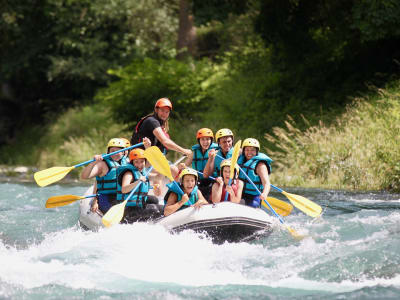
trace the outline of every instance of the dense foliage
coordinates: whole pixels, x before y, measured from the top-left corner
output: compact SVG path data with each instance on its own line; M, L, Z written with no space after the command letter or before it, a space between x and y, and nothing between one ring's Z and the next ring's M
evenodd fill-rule
M53 164L57 159L67 161L86 155L90 148L100 150L109 136L127 135L139 118L151 112L156 98L168 96L174 103L171 132L177 142L188 147L192 143L195 131L200 127L209 127L216 130L222 127L230 127L238 138L257 137L271 150L279 150L282 145L276 140L264 140L263 136L277 126L283 127L289 115L300 131L316 125L321 120L328 126L346 111L346 105L357 95L370 93L368 87L372 85L379 87L397 79L400 56L400 2L393 0L318 0L314 1L302 0L222 0L137 0L38 0L34 1L8 0L0 8L0 145L2 152L0 161L4 163L27 163L44 166ZM176 55L185 50L178 47L187 38L181 32L187 32L198 43L191 57ZM73 124L93 124L92 128L85 126L77 127ZM87 149L80 154L73 147ZM308 123L300 122L304 115ZM85 118L94 122L86 123Z

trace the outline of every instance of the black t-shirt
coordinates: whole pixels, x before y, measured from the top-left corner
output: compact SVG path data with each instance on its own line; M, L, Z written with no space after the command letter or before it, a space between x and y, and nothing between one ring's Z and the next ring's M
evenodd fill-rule
M162 152L164 149L164 147L159 140L156 141L156 138L153 132L155 128L161 127L161 123L160 122L157 118L153 116L150 116L144 120L140 126L138 130L139 135L142 137L146 137L150 139L152 145L158 146Z

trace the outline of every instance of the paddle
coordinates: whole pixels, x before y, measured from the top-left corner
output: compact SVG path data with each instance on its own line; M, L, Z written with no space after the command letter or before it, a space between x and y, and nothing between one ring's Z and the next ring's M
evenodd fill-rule
M285 195L294 206L305 213L306 214L312 217L317 217L321 215L322 209L319 205L306 198L305 197L294 194L288 193L277 187L271 184L270 184L272 188L273 188ZM249 178L245 172L239 167L242 172L246 177L249 181Z
M235 166L240 153L241 144L241 140L239 140L235 145L233 151L231 159L231 163L229 180L228 185L230 186L232 182L234 175ZM229 193L227 191L225 194L225 201L227 201Z
M37 184L42 187L58 181L65 177L71 170L78 167L83 166L95 161L95 158L70 167L54 167L39 171L34 174L34 178ZM108 154L103 154L101 157L106 158L123 151L129 150L133 148L139 147L143 145L143 143L138 143L140 144L133 145Z
M288 216L291 212L293 208L294 207L290 204L276 198L272 197L267 197L267 200L277 213L282 216ZM262 202L262 206L269 210L270 210L268 206L265 202Z
M299 234L292 228L286 224L282 218L278 215L274 209L267 200L264 200L265 203L282 224L286 227L293 237L299 240L304 238L305 237ZM261 192L260 191L250 178L247 175L239 166L240 171L243 173L249 182L255 189L259 194L260 196L261 194Z
M84 196L68 195L63 195L50 197L46 202L45 207L47 208L51 208L63 206L68 205L78 200L95 197L97 195L95 194L93 195Z
M277 187L271 184L271 187L275 189L285 195L295 207L302 211L306 214L310 216L315 218L320 216L322 212L322 207L308 199L302 196L297 195L289 193L288 193Z
M271 197L267 197L268 201L275 210L276 212L282 216L286 216L290 214L293 208L294 207L290 204L276 198ZM269 207L264 203L261 204L269 210ZM207 177L211 179L211 180L215 180L215 178L211 176ZM196 170L198 173L204 175L202 172Z
M133 189L125 200L119 204L112 206L103 217L102 219L102 223L107 227L120 223L123 217L125 208L127 202L133 195L140 186L141 186L142 182L138 183L134 189ZM147 174L143 175L147 178L148 174L152 171L153 167L149 167L151 168L145 173Z
M171 180L177 187L182 195L184 194L182 190L172 176L169 164L167 160L158 147L154 146L151 146L145 150L144 156L157 171Z

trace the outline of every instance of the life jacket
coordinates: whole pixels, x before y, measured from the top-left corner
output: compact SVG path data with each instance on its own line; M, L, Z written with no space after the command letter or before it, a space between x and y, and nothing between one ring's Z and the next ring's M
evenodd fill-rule
M137 181L140 177L145 175L149 169L144 168L141 172L136 167L130 164L118 168L117 173L118 173L118 177L117 184L118 182L117 192L117 201L124 201L129 195L131 191L125 194L122 193L122 183L123 175L128 171L132 172L133 176L133 182ZM146 182L142 182L135 192L127 202L126 206L134 206L143 207L145 202L147 199L147 195L149 191L150 185L149 179L147 178Z
M231 186L233 190L235 195L237 195L238 186L238 180L234 179L231 185ZM226 193L227 193L226 189L226 185L224 183L223 185L221 197L220 203L221 202L225 201ZM231 201L230 195L228 192L228 196L227 201Z
M217 149L219 148L218 144L214 143L211 143L210 147L206 150L204 154L202 153L202 149L200 145L198 144L192 146L193 153L192 168L198 171L203 172L205 167L208 160L208 156L209 150L213 149ZM199 175L199 179L203 179L204 178L202 174L197 174Z
M223 154L221 150L222 149L218 150L216 157L215 155L214 166L214 171L212 176L215 178L219 177L220 175L220 164L221 164L223 160L231 158L233 153L233 146L228 152L226 155Z
M124 161L121 158L120 162L115 161L110 158L104 158L103 160L107 165L109 169L108 173L104 176L102 177L96 176L97 188L97 193L100 194L117 194L117 168L119 168Z
M188 207L191 205L195 204L198 200L198 195L197 193L198 189L197 185L196 185L191 193L190 192L189 199L180 209L183 209ZM177 201L179 201L181 200L183 195L181 193L175 183L171 182L172 183L167 184L168 190L167 194L169 195L171 192L177 194ZM182 190L183 190L183 187L180 183L179 185Z
M268 170L268 174L272 173L271 172L271 163L273 160L266 155L262 153L257 153L259 154L246 161L245 162L245 158L244 153L240 155L237 162L241 169L245 172L252 182L256 185L260 192L263 192L263 188L264 188L262 184L261 179L256 173L256 168L259 162L265 162ZM252 195L258 195L258 192L251 184L244 175L241 170L239 174L239 179L244 180L244 185L243 194Z

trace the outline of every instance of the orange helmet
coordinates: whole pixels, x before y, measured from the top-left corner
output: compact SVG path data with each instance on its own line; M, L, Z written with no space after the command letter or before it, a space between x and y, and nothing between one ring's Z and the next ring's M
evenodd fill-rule
M171 111L172 109L172 105L171 101L167 98L162 98L158 99L155 105L155 108L164 107L169 107Z
M131 161L132 161L136 159L139 159L144 158L145 160L144 151L144 150L140 148L135 148L137 149L132 150L129 155L130 162Z
M197 131L197 133L196 138L199 139L203 137L211 137L213 140L214 136L212 130L208 128L202 128Z

